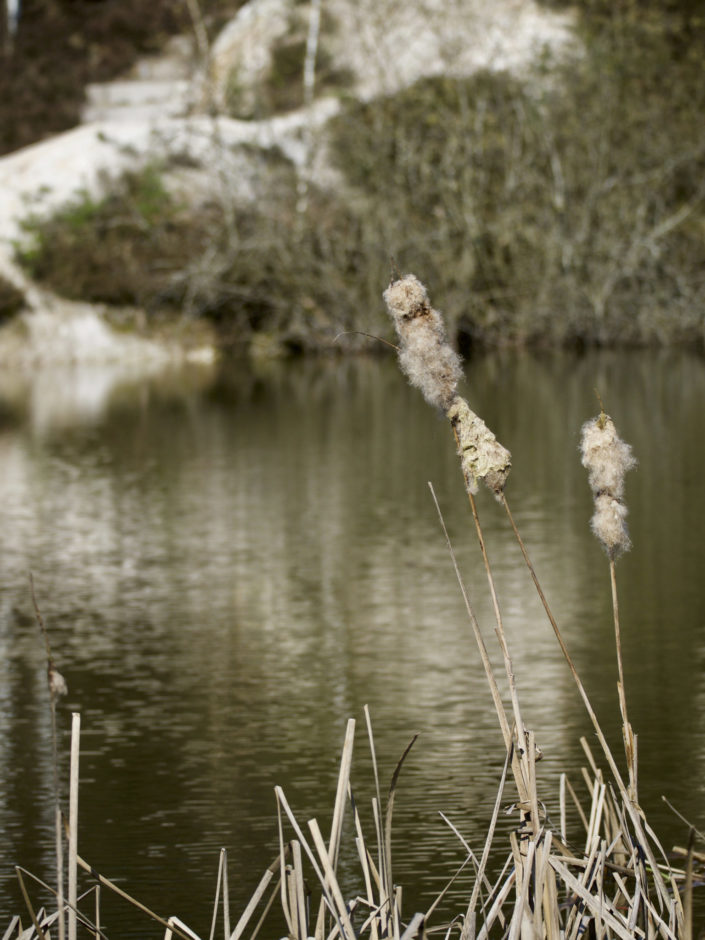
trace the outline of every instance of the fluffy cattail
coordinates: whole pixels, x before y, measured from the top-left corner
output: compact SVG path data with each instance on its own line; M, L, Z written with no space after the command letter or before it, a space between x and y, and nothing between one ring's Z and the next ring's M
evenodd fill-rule
M412 385L420 389L425 398L430 404L446 411L455 397L457 385L462 376L461 359L448 343L441 315L431 307L426 288L414 275L406 275L390 285L383 295L400 341L399 362L402 370Z
M457 385L462 377L461 359L448 343L441 315L431 307L426 288L414 275L405 275L392 283L383 295L400 341L399 356L400 367L413 386L419 388L427 401L445 412L455 431L464 479L467 491L473 494L477 492L478 480L482 479L499 499L511 466L511 455L497 440L481 419L473 413L465 400L456 394Z
M612 419L602 411L599 416L583 424L580 448L583 466L588 469L588 479L593 495L596 509L591 521L592 531L602 543L609 557L613 560L631 547L626 521L627 509L623 499L625 473L637 465L630 446L619 437Z
M65 680L62 674L54 667L53 663L50 663L48 670L48 674L49 686L52 697L56 698L68 694L68 688Z

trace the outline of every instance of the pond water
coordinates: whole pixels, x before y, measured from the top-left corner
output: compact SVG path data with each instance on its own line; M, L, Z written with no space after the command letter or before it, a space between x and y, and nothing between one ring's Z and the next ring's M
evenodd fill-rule
M460 843L438 814L441 810L480 852L504 760L498 726L427 483L432 481L488 644L494 635L486 582L449 427L404 381L392 359L276 364L259 373L240 363L226 364L217 375L183 374L112 386L99 374L44 374L19 390L6 375L0 393L0 802L0 929L23 907L12 867L19 863L46 880L54 878L51 737L44 654L27 584L31 569L57 664L70 688L59 709L63 769L66 765L71 711L82 713L79 852L90 864L163 915L177 914L203 937L208 937L220 847L228 849L232 920L236 919L278 849L274 785L281 785L299 818L329 824L346 721L358 720L352 778L365 826L371 825L372 777L362 707L369 705L384 782L414 732L421 732L401 774L395 809L395 878L406 887L405 913L427 906L465 857ZM687 352L564 354L501 353L473 359L467 366L466 396L514 456L507 498L593 703L620 754L608 563L588 529L592 501L577 451L581 423L597 413L595 387L640 462L626 480L633 550L618 563L626 687L632 724L639 737L641 801L666 846L686 840L686 828L660 799L663 793L697 826L705 828L705 474L705 360ZM479 494L478 507L496 577L526 722L542 747L541 786L549 812L557 812L557 778L564 769L580 788L580 736L593 734L501 508L487 493ZM159 936L145 916L103 893L103 920L108 937ZM470 875L458 879L438 920L465 909ZM352 850L342 858L344 882L353 890L357 879ZM285 927L275 916L263 935L281 937Z

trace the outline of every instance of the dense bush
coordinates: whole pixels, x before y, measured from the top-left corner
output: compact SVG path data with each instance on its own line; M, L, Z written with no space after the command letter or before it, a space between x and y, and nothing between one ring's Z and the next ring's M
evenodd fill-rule
M206 237L203 225L194 225L191 219L179 225L183 207L164 189L160 167L150 165L143 172L127 174L113 184L111 193L106 199L94 200L86 194L80 194L48 220L28 219L24 226L29 239L19 251L19 259L35 279L48 282L58 292L68 297L118 305L152 306L160 302L168 303L173 292L172 281L187 263L190 253L199 249Z
M4 324L22 310L25 302L23 293L13 284L0 275L0 325Z
M280 154L265 152L260 155L263 194L251 203L234 207L212 201L193 208L164 188L163 167L153 165L112 182L109 197L95 201L84 193L48 220L27 219L23 244L17 250L18 259L31 276L65 296L94 302L143 307L148 319L180 314L207 317L217 325L224 344L247 344L254 333L271 334L282 347L297 351L329 345L336 333L354 323L360 330L368 320L359 307L360 285L373 276L366 271L357 246L360 239L360 221L335 198L311 188L305 213L301 209L294 170ZM380 278L369 284L377 301Z
M483 74L463 82L440 79L424 82L394 97L357 106L337 121L334 148L339 165L366 200L371 228L384 231L385 241L405 264L421 271L443 298L449 318L467 337L492 342L540 339L568 342L639 342L702 339L705 253L703 209L705 148L700 119L705 101L698 54L674 56L671 39L647 20L617 29L594 28L587 37L587 54L570 65L549 70L528 86L501 74Z

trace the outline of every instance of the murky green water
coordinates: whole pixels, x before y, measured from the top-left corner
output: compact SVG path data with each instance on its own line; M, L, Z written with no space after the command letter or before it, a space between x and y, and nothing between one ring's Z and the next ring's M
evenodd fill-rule
M429 902L465 856L438 812L443 811L479 852L503 760L496 720L427 485L432 480L489 643L493 636L486 585L449 428L405 383L392 361L293 363L256 376L236 364L213 380L184 376L112 390L102 376L41 376L43 386L17 390L6 376L0 411L0 777L0 909L5 919L22 908L12 866L18 862L46 879L53 878L50 727L42 643L32 613L26 574L31 568L57 660L70 688L59 713L65 749L72 710L83 713L79 853L162 915L177 914L202 936L208 936L220 846L229 851L231 906L235 920L278 847L273 786L280 784L303 822L316 814L326 829L334 796L339 751L348 717L359 719L353 776L363 817L370 824L371 781L362 706L370 705L383 777L387 780L413 732L422 732L404 768L396 806L396 878L409 888L408 912ZM660 801L664 793L697 825L705 827L705 477L705 360L687 353L495 355L471 362L466 395L514 455L509 501L589 693L614 742L619 741L608 564L588 530L590 495L577 453L580 424L597 412L595 386L641 463L626 483L634 550L618 564L627 692L632 723L639 736L642 802L666 844L685 840L685 828ZM580 735L592 733L499 505L483 492L479 507L509 635L524 713L546 755L540 766L548 811L557 811L557 774L566 769L579 787ZM111 938L159 935L142 916L104 895L103 921ZM470 876L455 886L445 913L464 909ZM346 885L355 886L352 852L343 859ZM275 919L266 936L280 936L285 928Z

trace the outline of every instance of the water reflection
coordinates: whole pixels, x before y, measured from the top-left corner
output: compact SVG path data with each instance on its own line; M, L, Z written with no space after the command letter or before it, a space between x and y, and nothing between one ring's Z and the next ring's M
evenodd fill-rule
M361 720L363 704L370 704L383 774L388 777L413 731L423 732L404 769L397 807L397 876L423 904L463 858L458 843L436 814L442 811L479 847L502 766L499 732L426 483L433 481L488 642L493 633L486 587L448 428L403 381L392 361L281 363L264 376L233 363L216 378L195 374L100 391L87 410L58 409L33 387L5 395L0 428L0 671L0 823L8 865L0 873L0 910L21 909L9 866L17 862L51 877L50 744L42 651L28 598L27 571L32 568L59 662L71 689L61 712L67 729L72 708L83 712L80 852L162 913L178 913L203 935L208 929L219 846L230 849L233 909L241 908L277 849L273 785L281 784L302 819L328 818L346 719L360 718L356 780L367 821L371 788ZM702 826L704 600L702 526L705 498L702 476L705 367L702 359L678 352L583 356L497 354L470 363L467 396L513 454L514 469L508 492L513 511L584 680L613 739L619 741L607 565L588 529L590 495L576 451L581 423L596 412L595 385L641 463L626 485L635 550L619 564L627 687L632 723L639 734L643 801L671 839L681 831L661 806L663 792ZM555 779L566 768L579 780L579 735L591 732L499 506L484 493L478 502L514 657L524 714L547 755L540 766L555 811ZM145 921L108 900L105 917L108 933L137 937ZM452 895L462 899L468 879Z

